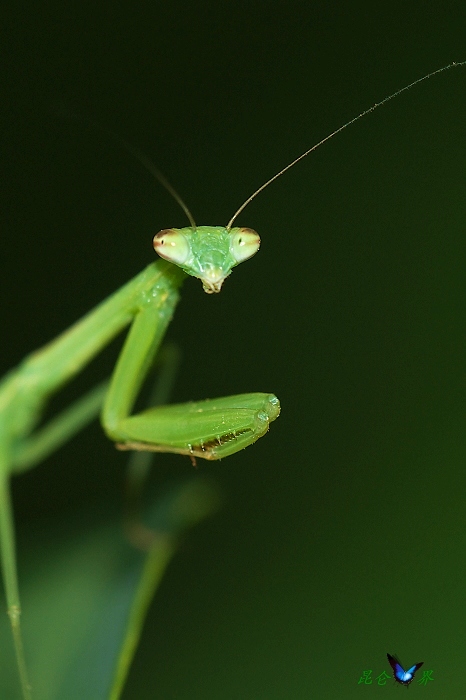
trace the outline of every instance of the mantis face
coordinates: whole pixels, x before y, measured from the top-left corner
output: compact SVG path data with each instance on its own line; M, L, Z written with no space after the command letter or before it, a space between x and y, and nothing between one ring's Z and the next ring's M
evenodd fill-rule
M205 293L216 293L220 292L223 282L229 275L233 267L253 256L258 251L260 244L260 237L253 229L237 227L229 229L219 226L200 226L177 229L165 229L155 235L153 241L154 248L161 257L182 268L187 274L201 279Z

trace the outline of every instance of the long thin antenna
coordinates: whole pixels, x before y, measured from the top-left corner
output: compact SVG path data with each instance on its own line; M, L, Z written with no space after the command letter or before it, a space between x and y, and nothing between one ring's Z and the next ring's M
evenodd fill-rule
M185 213L192 227L196 229L196 223L189 209L181 197L176 190L162 173L148 157L141 151L130 144L120 137L108 132L118 141L151 173L176 201Z
M104 134L109 137L121 146L137 159L158 181L168 192L179 205L187 217L191 226L196 229L196 224L192 215L189 209L179 194L176 190L162 173L148 157L141 151L129 143L117 133L104 127L91 118L80 115L71 110L66 106L61 104L54 105L53 112L56 117L70 119L83 123L90 127L94 130Z
M268 180L261 186L239 207L226 226L228 231L237 217L253 199L273 182L312 152L346 128L402 93L408 90L419 83L449 69L465 65L466 61L460 62L453 62L443 67L429 73L398 90L381 101L373 105L331 133L299 156Z

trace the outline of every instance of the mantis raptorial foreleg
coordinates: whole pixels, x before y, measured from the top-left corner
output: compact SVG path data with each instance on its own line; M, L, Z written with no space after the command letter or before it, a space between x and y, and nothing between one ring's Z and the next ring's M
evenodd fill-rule
M103 426L109 437L125 449L141 449L165 452L172 452L210 459L218 459L233 453L250 444L267 432L269 423L277 417L279 412L278 400L273 395L255 394L173 406L152 408L133 416L129 415L133 404L171 318L177 297L173 291L173 284L165 278L160 278L157 283L156 293L152 299L144 300L134 320L117 363L106 398L102 414Z

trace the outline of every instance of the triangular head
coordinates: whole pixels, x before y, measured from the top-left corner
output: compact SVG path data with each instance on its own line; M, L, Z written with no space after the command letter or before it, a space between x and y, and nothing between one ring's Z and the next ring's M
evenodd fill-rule
M258 251L260 244L259 235L252 229L239 227L231 229L219 226L197 226L180 229L165 229L156 234L153 240L154 249L163 258L183 269L187 274L201 279L204 290L208 293L218 293L226 277L228 277L233 267L253 256Z

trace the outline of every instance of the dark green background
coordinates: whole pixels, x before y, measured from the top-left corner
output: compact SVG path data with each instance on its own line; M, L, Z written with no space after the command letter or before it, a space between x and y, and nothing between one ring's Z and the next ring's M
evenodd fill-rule
M397 653L407 665L423 660L436 679L426 687L413 684L410 691L422 697L457 698L464 692L465 598L466 203L466 68L459 68L422 84L345 131L265 191L240 217L238 224L256 228L264 241L259 255L233 273L219 297L204 296L199 282L188 280L169 336L184 350L175 401L254 390L275 392L282 401L282 416L259 444L218 464L200 464L199 474L214 476L225 494L222 513L189 534L153 604L124 699L254 700L380 698L402 691L399 687L356 684L364 670L389 671L385 652ZM239 204L268 177L335 128L403 85L449 62L466 59L466 12L463 3L400 3L204 2L65 3L17 4L3 21L1 139L3 176L1 238L1 368L6 371L32 349L41 346L153 260L151 237L160 228L186 225L182 212L126 152L78 122L56 117L60 109L74 110L117 132L152 158L183 195L199 224L225 224ZM89 521L119 509L125 457L116 453L95 425L41 467L14 481L22 568L38 531L60 532L69 516ZM189 459L160 457L151 487L192 474ZM117 344L65 395L67 400L110 370Z

